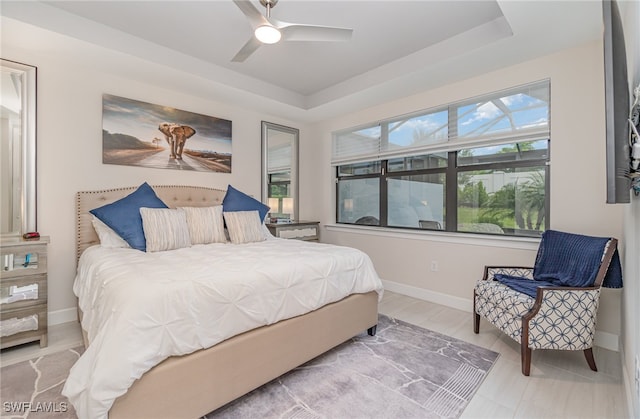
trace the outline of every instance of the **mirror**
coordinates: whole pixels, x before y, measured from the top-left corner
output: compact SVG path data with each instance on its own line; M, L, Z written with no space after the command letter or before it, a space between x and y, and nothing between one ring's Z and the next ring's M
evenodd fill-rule
M271 207L270 217L272 222L289 222L298 219L298 152L299 130L297 129L263 121L262 126L262 202Z
M0 108L0 169L1 173L0 202L0 233L2 237L21 236L24 232L36 231L36 169L35 165L36 153L36 67L1 59L0 64L1 73L0 86L1 97Z

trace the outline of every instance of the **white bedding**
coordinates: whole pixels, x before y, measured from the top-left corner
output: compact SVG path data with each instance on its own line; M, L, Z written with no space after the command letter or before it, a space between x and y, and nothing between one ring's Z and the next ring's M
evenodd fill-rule
M274 239L250 244L208 244L164 252L146 253L130 249L111 249L95 246L86 250L80 260L74 287L83 315L82 327L88 332L90 345L71 370L63 391L74 406L80 418L105 418L115 399L126 392L133 382L154 366L169 356L187 354L213 345L242 332L306 313L355 293L377 292L382 296L382 285L368 256L359 250L346 247L282 239Z

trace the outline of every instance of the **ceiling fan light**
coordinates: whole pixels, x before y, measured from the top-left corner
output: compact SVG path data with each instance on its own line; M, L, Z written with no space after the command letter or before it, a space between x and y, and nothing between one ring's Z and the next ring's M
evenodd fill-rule
M281 38L281 34L279 30L273 26L267 25L262 25L255 29L254 33L257 39L261 42L265 44L273 44L279 42Z

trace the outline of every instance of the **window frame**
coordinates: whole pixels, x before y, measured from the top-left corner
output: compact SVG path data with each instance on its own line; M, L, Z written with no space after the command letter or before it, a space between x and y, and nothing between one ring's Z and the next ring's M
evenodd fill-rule
M333 132L334 141L332 161L335 179L335 222L340 225L355 225L355 222L340 221L340 181L369 178L379 178L379 224L372 227L410 230L431 231L420 227L394 226L388 225L388 179L419 175L444 174L445 192L443 214L444 225L442 231L449 233L497 235L493 233L458 231L458 177L461 173L487 170L514 169L533 167L544 167L545 209L544 230L550 229L550 157L551 151L550 118L550 108L551 82L547 79L442 106L435 107L430 109L384 120L350 129ZM546 119L538 130L525 127L520 134L516 127L506 135L498 134L490 137L480 136L476 139L457 136L458 109L471 103L482 101L491 101L506 95L525 94L531 89L546 88ZM407 147L397 151L381 150L376 154L350 155L343 158L335 156L337 136L374 128L379 129L381 137L378 142L382 144L388 144L390 139L384 137L389 131L389 125L426 115L440 112L444 109L448 110L448 129L449 137L446 141L436 142L420 147ZM541 140L547 141L546 153L538 158L458 165L458 153L464 150ZM447 166L440 167L403 170L388 172L389 161L394 159L436 154L447 153ZM380 172L360 175L340 176L340 167L351 164L380 162ZM527 234L517 234L501 234L507 237L540 237L534 232Z
M395 226L388 224L388 179L397 177L441 174L445 174L445 200L443 209L445 222L442 231L453 233L476 234L492 234L479 232L458 231L458 216L457 212L458 206L458 177L460 173L488 170L513 169L544 166L545 180L545 215L544 230L548 229L550 225L550 203L548 198L550 186L550 164L549 151L546 158L486 163L458 166L457 159L459 150L448 152L448 166L442 167L388 172L388 160L380 160L381 172L358 175L339 176L340 166L336 166L335 171L336 180L335 197L335 219L337 224L346 225L354 225L358 223L339 221L339 182L343 180L366 179L378 179L380 191L379 210L380 217L378 227L418 230L430 230L417 227ZM530 235L512 235L516 237L530 237ZM547 150L550 150L550 141L549 142Z

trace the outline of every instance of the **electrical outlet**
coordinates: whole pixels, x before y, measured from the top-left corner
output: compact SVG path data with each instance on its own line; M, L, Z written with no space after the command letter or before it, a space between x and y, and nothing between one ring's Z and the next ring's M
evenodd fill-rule
M437 272L438 270L438 262L436 261L431 261L431 271L433 272Z

